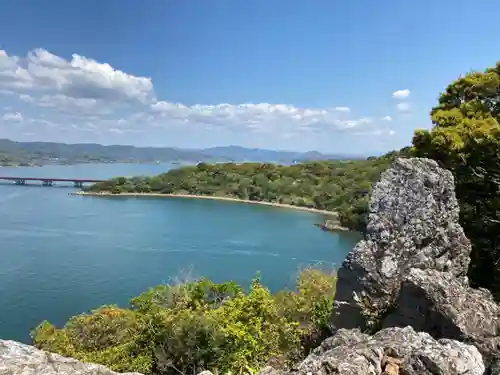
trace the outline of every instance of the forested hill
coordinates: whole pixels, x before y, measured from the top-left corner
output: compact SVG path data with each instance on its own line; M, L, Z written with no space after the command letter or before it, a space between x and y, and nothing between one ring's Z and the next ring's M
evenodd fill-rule
M184 149L169 147L138 147L123 145L103 145L87 143L77 144L69 144L49 142L17 142L5 139L0 139L0 166L17 165L69 164L86 163L106 163L125 162L146 163L180 161L193 162L238 161L271 162L290 163L297 161L353 158L353 155L327 154L316 152L298 152L260 149L253 149L237 146L228 146L203 149Z
M108 192L116 194L137 192L142 193L186 194L231 197L240 199L281 203L334 211L338 213L341 225L356 229L363 229L366 220L367 202L372 185L379 177L380 173L388 167L391 161L399 153L392 153L379 158L369 158L365 160L337 161L318 161L288 166L272 164L253 163L233 164L235 163L213 164L200 163L195 166L183 167L152 177L117 178L91 186L87 190L93 192Z

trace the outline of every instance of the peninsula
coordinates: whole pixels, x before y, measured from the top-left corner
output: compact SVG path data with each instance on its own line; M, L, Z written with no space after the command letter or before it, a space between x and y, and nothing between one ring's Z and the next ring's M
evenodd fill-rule
M270 205L277 207L296 208L336 217L338 229L343 228L362 230L366 224L367 201L372 185L395 157L405 152L386 154L379 158L369 158L365 160L307 162L289 166L266 163L247 163L237 164L233 163L213 164L200 163L195 166L181 167L153 177L115 178L93 185L76 194L99 196L141 196L213 199Z

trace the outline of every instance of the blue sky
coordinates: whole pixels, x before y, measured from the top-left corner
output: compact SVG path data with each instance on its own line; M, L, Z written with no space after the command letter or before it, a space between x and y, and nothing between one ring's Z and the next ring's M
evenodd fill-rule
M439 94L453 79L470 70L482 70L500 60L499 24L500 3L496 0L467 1L461 0L300 0L153 0L143 1L121 0L52 1L2 0L0 7L0 137L26 141L33 140L188 147L192 148L236 144L250 147L352 153L377 153L409 145L414 128L430 128L429 113Z

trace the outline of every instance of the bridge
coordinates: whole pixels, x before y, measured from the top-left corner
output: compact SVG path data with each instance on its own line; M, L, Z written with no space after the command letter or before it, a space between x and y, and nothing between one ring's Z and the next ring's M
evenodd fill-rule
M25 185L27 181L36 181L41 182L42 186L53 186L55 182L69 182L73 183L74 187L78 188L82 188L84 183L98 183L106 180L92 179L65 178L54 178L32 177L22 177L0 176L0 180L7 181L11 181L17 185Z

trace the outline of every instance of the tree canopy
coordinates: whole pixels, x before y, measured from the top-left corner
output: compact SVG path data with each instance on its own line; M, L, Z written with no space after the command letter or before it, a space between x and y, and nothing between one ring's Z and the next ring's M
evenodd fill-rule
M495 67L487 69L483 72L471 72L451 83L440 96L437 106L432 109L431 116L434 127L430 130L416 130L413 139L413 149L417 156L422 156L434 159L453 172L456 182L456 191L461 210L461 223L473 247L469 275L473 285L489 288L496 297L500 299L500 222L499 218L500 196L500 62Z
M229 197L247 200L273 202L308 207L337 212L341 224L352 229L363 230L366 224L368 198L373 184L399 153L391 153L379 158L373 157L366 160L348 161L319 161L287 166L267 163L248 163L236 164L232 163L210 164L200 163L196 166L183 167L152 177L117 178L93 185L87 190L95 192L105 191L117 194L126 192L205 195Z

